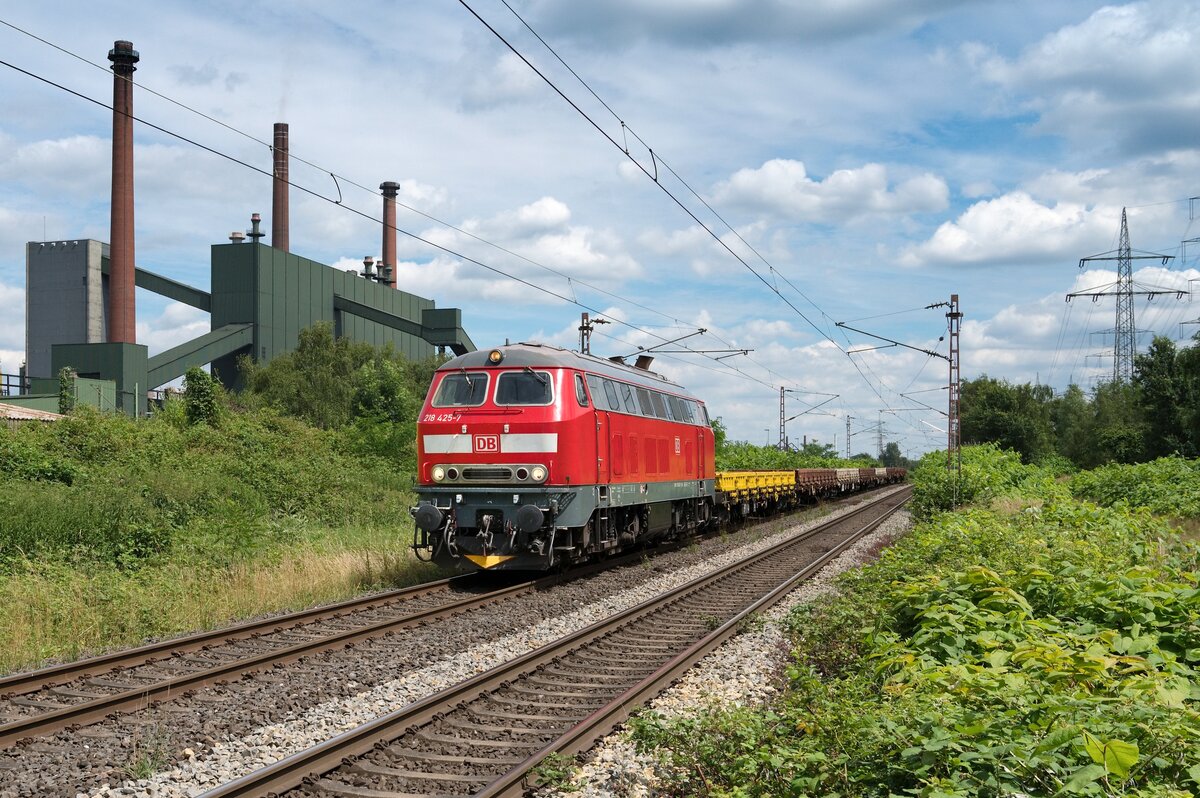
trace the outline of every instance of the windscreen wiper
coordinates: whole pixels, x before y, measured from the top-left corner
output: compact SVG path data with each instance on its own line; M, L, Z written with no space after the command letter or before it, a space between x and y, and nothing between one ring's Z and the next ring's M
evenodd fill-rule
M544 386L549 386L549 382L546 376L540 373L535 371L529 366L524 366L523 371L533 376Z

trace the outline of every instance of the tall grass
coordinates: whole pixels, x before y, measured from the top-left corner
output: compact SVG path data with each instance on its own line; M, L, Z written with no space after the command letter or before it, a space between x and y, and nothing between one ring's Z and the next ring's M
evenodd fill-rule
M409 479L395 459L362 448L353 434L318 429L267 410L224 413L219 427L187 424L179 407L170 405L158 418L142 421L82 411L57 424L0 429L0 641L0 671L30 666L46 658L60 659L192 630L215 627L240 618L344 598L369 588L408 584L436 576L435 570L415 560L405 546L411 533Z
M331 530L288 549L222 566L201 566L186 560L167 560L132 571L111 565L64 563L44 559L23 561L0 578L0 665L0 673L31 666L48 659L67 660L110 649L135 645L148 638L175 636L183 632L216 628L245 618L345 599L372 589L413 584L438 577L438 569L415 559L402 538L390 529L371 528L349 529Z

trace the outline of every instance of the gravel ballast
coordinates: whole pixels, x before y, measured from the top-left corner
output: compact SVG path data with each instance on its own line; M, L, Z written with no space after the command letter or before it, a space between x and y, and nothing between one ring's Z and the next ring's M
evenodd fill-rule
M194 796L399 707L425 697L755 551L824 519L810 517L807 521L780 520L593 577L566 584L338 652L311 657L302 662L197 693L143 712L41 740L0 756L0 797L38 796ZM158 771L144 780L128 778L137 772ZM840 505L831 515L843 514L855 504Z
M667 718L690 716L711 708L767 704L778 691L788 658L788 648L781 622L793 608L835 591L831 583L839 574L869 562L880 547L906 532L912 519L905 510L894 515L790 593L781 602L762 615L755 628L735 636L691 669L679 682L651 702L650 709ZM661 793L664 782L670 781L670 774L661 772L655 758L639 753L629 739L624 726L597 744L589 754L588 761L571 776L569 791L542 790L538 798L643 798Z

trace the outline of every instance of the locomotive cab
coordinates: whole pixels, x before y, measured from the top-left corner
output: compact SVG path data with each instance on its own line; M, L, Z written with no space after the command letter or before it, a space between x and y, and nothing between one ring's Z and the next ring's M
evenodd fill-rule
M675 492L690 501L712 492L697 476L702 468L712 469L711 432L697 402L685 410L682 399L648 401L646 407L659 434L651 436L638 404L611 406L602 385L618 396L617 378L625 378L630 395L638 390L634 368L552 347L517 345L463 355L442 366L435 375L418 421L418 504L413 509L416 551L442 564L464 569L539 570L616 549L656 527L670 529L683 524L683 510L676 515L671 501L655 503L664 480L677 477ZM636 433L631 435L632 474L625 467L625 430L637 422L646 453ZM680 416L680 422L667 424L654 415L654 408ZM708 457L698 456L708 434ZM628 475L617 482L613 474Z
M419 549L430 550L439 561L485 568L543 567L553 559L557 526L581 525L587 521L573 518L569 509L578 486L590 483L581 466L594 458L594 432L590 437L590 405L581 375L546 358L530 355L525 346L462 356L437 372L418 421L418 490L421 501L414 511Z

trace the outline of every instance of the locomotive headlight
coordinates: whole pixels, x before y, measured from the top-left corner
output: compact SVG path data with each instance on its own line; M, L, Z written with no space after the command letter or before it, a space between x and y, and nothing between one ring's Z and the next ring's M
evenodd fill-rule
M434 466L432 470L432 477L434 481L439 482L443 481L445 478L445 468L439 465L440 466Z
M492 365L497 365L501 363L504 357L502 350L494 349L488 353L488 362Z
M534 466L531 470L530 475L533 480L537 482L543 482L547 476L547 471L545 467L541 466Z

